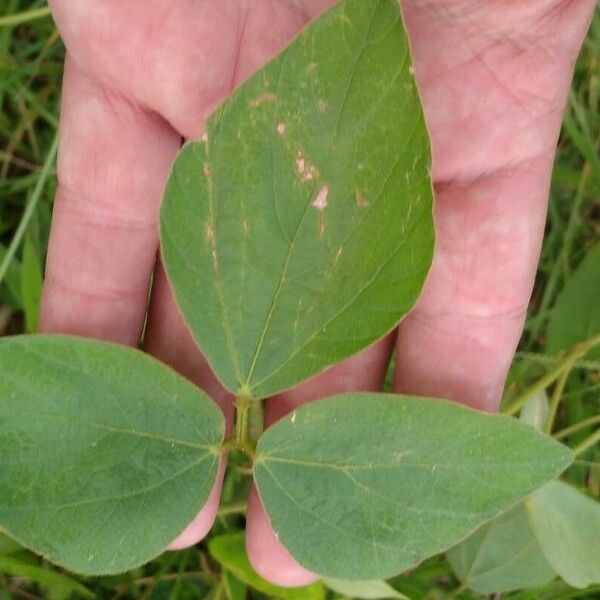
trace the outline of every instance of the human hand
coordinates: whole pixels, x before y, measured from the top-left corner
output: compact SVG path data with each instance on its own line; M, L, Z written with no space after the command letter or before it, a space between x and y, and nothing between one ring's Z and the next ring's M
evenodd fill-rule
M413 47L414 65L433 145L438 241L433 267L419 304L397 332L340 365L266 404L266 419L269 424L302 403L340 391L380 389L394 344L397 351L395 391L450 398L487 410L497 409L506 373L522 329L542 239L551 168L572 67L595 4L594 0L489 0L405 0L403 8ZM41 328L138 345L146 314L149 279L154 278L144 348L203 387L221 404L231 423L231 397L220 387L182 322L160 265L154 266L158 245L157 217L164 184L181 139L201 137L206 117L233 89L283 47L310 18L333 3L329 0L93 0L83 3L55 0L49 2L68 49L64 84L57 192L42 307ZM259 572L276 583L299 586L315 577L298 566L276 539L254 491L248 511L247 538L250 558ZM214 520L221 486L218 482L206 506L172 547L191 545L205 535Z

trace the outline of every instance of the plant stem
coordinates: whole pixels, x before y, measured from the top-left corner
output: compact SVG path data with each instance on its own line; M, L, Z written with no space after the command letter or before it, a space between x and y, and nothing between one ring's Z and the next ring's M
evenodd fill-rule
M598 429L585 440L580 444L573 449L573 452L576 457L584 453L589 449L600 442L600 429Z
M247 501L243 500L241 501L236 501L225 504L220 507L218 511L218 516L222 517L234 514L245 514L247 510Z
M573 425L561 430L554 435L554 439L560 440L565 438L569 436L582 430L600 423L600 415L596 415L591 417Z
M548 355L523 351L520 351L515 354L516 359L525 359L537 362L549 366L555 365L558 361L557 357ZM581 359L575 362L573 368L576 369L596 371L600 371L600 361L585 360Z
M17 26L23 23L51 15L49 7L43 7L41 8L34 9L3 17L0 17L0 27L9 26Z
M19 224L16 230L2 262L0 264L0 283L2 282L15 255L29 224L41 197L46 183L56 156L58 144L58 132L54 138L36 185L27 204Z
M249 433L248 414L251 403L251 398L241 395L236 398L235 405L236 410L235 427L235 437L236 441L240 447L246 444L249 437Z
M516 398L503 412L508 415L513 415L519 412L531 396L544 390L561 377L565 371L570 372L577 360L581 358L592 349L600 344L600 335L597 335L584 342L576 345L567 353L557 366Z
M572 370L575 359L573 359L566 364L564 369L560 376L554 389L550 403L548 416L545 423L544 432L550 434L552 431L558 410L568 378Z
M238 440L234 437L225 440L221 447L222 452L228 452L232 450L238 450L245 454L253 462L255 455L255 444L253 440L249 439L242 443L238 442Z
M254 462L256 445L249 432L249 412L252 402L252 398L242 394L236 398L235 405L235 431L233 437L225 440L221 449L225 452L232 450L238 450L242 452L252 461Z

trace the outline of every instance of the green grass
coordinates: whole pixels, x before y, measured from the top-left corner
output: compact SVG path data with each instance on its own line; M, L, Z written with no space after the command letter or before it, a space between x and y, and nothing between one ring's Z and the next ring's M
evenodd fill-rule
M60 87L64 49L43 1L3 0L0 10L0 335L16 334L32 328L39 285L36 278L44 263L55 184L55 157ZM600 238L600 14L598 10L578 63L558 152L553 181L547 230L533 298L520 350L510 375L506 398L508 403L555 366L555 360L544 353L548 320L558 295L587 252ZM85 580L78 578L60 579L61 572L0 536L0 600L48 598L57 600L70 597L74 581L82 583L98 598L164 599L225 598L227 594L218 564L210 556L205 542L187 551L170 553L144 567L120 576ZM571 447L583 443L599 425L593 418L600 413L600 371L597 364L579 361L565 383L555 429L574 428L567 438ZM393 585L412 598L476 598L468 593L456 593L457 584L446 561L441 557L429 560L411 574L394 579ZM243 528L243 506L236 501L247 487L247 475L233 468L226 482L223 501L227 503L210 536ZM581 455L568 474L569 480L600 499L600 450L597 443ZM558 581L545 589L508 595L518 599L600 598L600 589L576 592ZM251 598L265 597L258 592L250 591Z

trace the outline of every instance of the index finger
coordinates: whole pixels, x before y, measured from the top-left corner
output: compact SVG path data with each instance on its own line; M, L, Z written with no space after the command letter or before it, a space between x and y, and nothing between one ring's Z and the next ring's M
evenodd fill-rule
M40 319L40 330L88 336L133 345L139 342L146 311L149 284L158 246L157 220L163 185L180 142L180 136L159 116L134 105L84 72L71 59L67 59L64 77L58 162L58 187L54 209Z

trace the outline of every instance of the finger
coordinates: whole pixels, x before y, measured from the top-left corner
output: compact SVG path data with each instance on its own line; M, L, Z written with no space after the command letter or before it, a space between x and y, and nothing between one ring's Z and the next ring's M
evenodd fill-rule
M157 260L152 289L152 298L148 315L144 346L146 350L167 364L171 365L180 373L203 389L221 407L227 418L228 427L233 417L233 395L221 385L195 342L189 329L183 320L175 301L161 261Z
M307 382L266 402L265 425L269 426L296 408L311 401L338 393L357 391L379 391L384 383L394 339L394 335L390 335L360 353ZM249 558L256 571L266 579L281 586L296 586L305 585L318 579L317 575L306 570L293 559L277 538L271 527L267 516L261 504L255 488L251 492L247 515L246 540Z
M175 551L188 548L196 544L206 536L212 527L218 511L227 460L222 458L217 475L216 481L210 494L209 498L205 504L194 519L176 539L169 545L168 550Z
M521 334L536 270L543 234L552 163L573 66L595 3L556 1L496 6L448 9L442 2L405 3L405 16L412 44L417 81L424 101L425 116L432 140L436 208L437 246L432 270L416 309L401 325L398 332L395 384L396 391L449 398L486 410L498 409L506 375Z
M280 0L176 2L169 0L90 0L75 4L70 0L52 0L50 4L56 21L69 51L83 64L91 65L98 79L119 89L135 100L161 114L185 137L195 138L201 135L206 118L230 93L241 72L251 73L268 60L287 43L304 23L304 15L294 4Z
M233 398L220 384L212 372L206 360L198 349L178 310L163 269L159 263L155 273L145 346L147 350L189 378L206 391L220 404L225 413L229 431L233 418ZM228 81L229 88L225 91L216 87L214 100L221 101L225 93L238 86L277 52L305 22L299 13L291 12L282 5L270 2L260 2L240 16L236 29L238 35L236 57ZM224 471L221 471L208 502L195 519L170 547L176 549L193 545L205 536L212 524L217 512ZM193 122L193 127L182 125L182 131L190 135L202 135L205 118L210 106L198 106L197 102L176 115L172 122L181 124ZM195 85L205 90L215 84L198 80Z
M437 244L433 265L423 293L416 308L399 327L394 389L406 393L452 399L478 408L492 411L498 408L507 372L521 333L534 278L544 227L547 187L548 159L537 159L508 173L485 177L470 185L438 186L436 190L436 210Z
M162 264L158 261L152 288L152 299L148 316L144 348L164 363L168 364L200 387L214 399L224 412L226 420L226 433L230 434L233 418L233 396L223 388L214 375L208 363L201 353L183 319L174 301ZM221 462L218 475L209 499L191 524L168 547L172 550L177 550L194 545L206 536L212 526L218 510L226 462L225 456Z
M100 85L68 58L65 68L60 132L61 136L58 160L58 183L46 269L46 278L41 307L40 327L43 331L60 332L94 337L132 345L138 344L146 310L149 281L158 244L157 218L162 189L173 158L181 139L162 119L129 103L125 98Z

